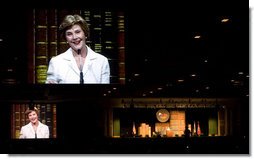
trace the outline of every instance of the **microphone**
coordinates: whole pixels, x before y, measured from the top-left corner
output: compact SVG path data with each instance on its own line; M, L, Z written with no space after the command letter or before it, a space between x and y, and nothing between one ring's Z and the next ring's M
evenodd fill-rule
M81 70L80 75L80 84L84 84L83 73Z
M84 84L83 75L81 63L80 64L80 84ZM77 51L78 55L80 55L81 50L79 48ZM81 61L81 56L80 58L80 63Z

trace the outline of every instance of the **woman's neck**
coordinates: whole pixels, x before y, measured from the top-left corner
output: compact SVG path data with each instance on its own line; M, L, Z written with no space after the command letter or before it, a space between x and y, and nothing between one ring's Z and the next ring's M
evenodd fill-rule
M38 127L39 123L37 120L35 123L31 123L33 127Z
M76 50L72 50L74 58L75 57L80 57L80 56L84 58L87 56L87 47L86 46L84 47L80 50L74 51Z

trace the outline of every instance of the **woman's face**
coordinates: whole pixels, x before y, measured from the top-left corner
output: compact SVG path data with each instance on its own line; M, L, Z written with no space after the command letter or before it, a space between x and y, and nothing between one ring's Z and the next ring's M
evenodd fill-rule
M76 51L79 49L81 50L83 46L85 46L86 43L85 38L86 38L84 32L80 26L76 24L77 25L73 25L70 29L66 30L65 35L67 41L71 48Z
M34 111L32 111L32 112L28 114L28 117L31 123L36 123L38 120L38 116L36 112Z

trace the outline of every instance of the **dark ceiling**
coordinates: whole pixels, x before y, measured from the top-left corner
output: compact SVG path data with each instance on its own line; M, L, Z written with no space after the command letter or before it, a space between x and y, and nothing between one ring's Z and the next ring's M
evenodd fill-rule
M240 9L219 7L215 9L193 7L176 10L169 7L163 7L155 9L149 7L141 10L135 9L128 12L128 25L126 63L127 76L126 83L135 87L139 96L166 96L170 95L189 96L230 96L234 95L249 96L249 36L248 9ZM228 22L222 22L223 19L228 19ZM197 39L193 37L201 36Z

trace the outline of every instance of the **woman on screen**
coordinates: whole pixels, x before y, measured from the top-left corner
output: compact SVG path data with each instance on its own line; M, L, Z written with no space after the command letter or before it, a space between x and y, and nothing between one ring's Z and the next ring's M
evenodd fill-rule
M23 126L22 127L20 133L20 139L28 139L45 138L49 138L49 127L46 125L42 123L38 120L38 110L35 106L33 110L30 109L26 110L26 112L25 113L28 118L30 122L27 125Z
M95 84L99 83L108 84L110 81L110 69L108 59L104 56L98 53L96 53L90 48L86 45L86 41L89 34L89 30L88 25L82 17L78 15L67 15L64 19L59 28L64 38L69 45L69 49L65 52L58 55L50 59L47 75L46 83L51 84L58 83L81 84Z

